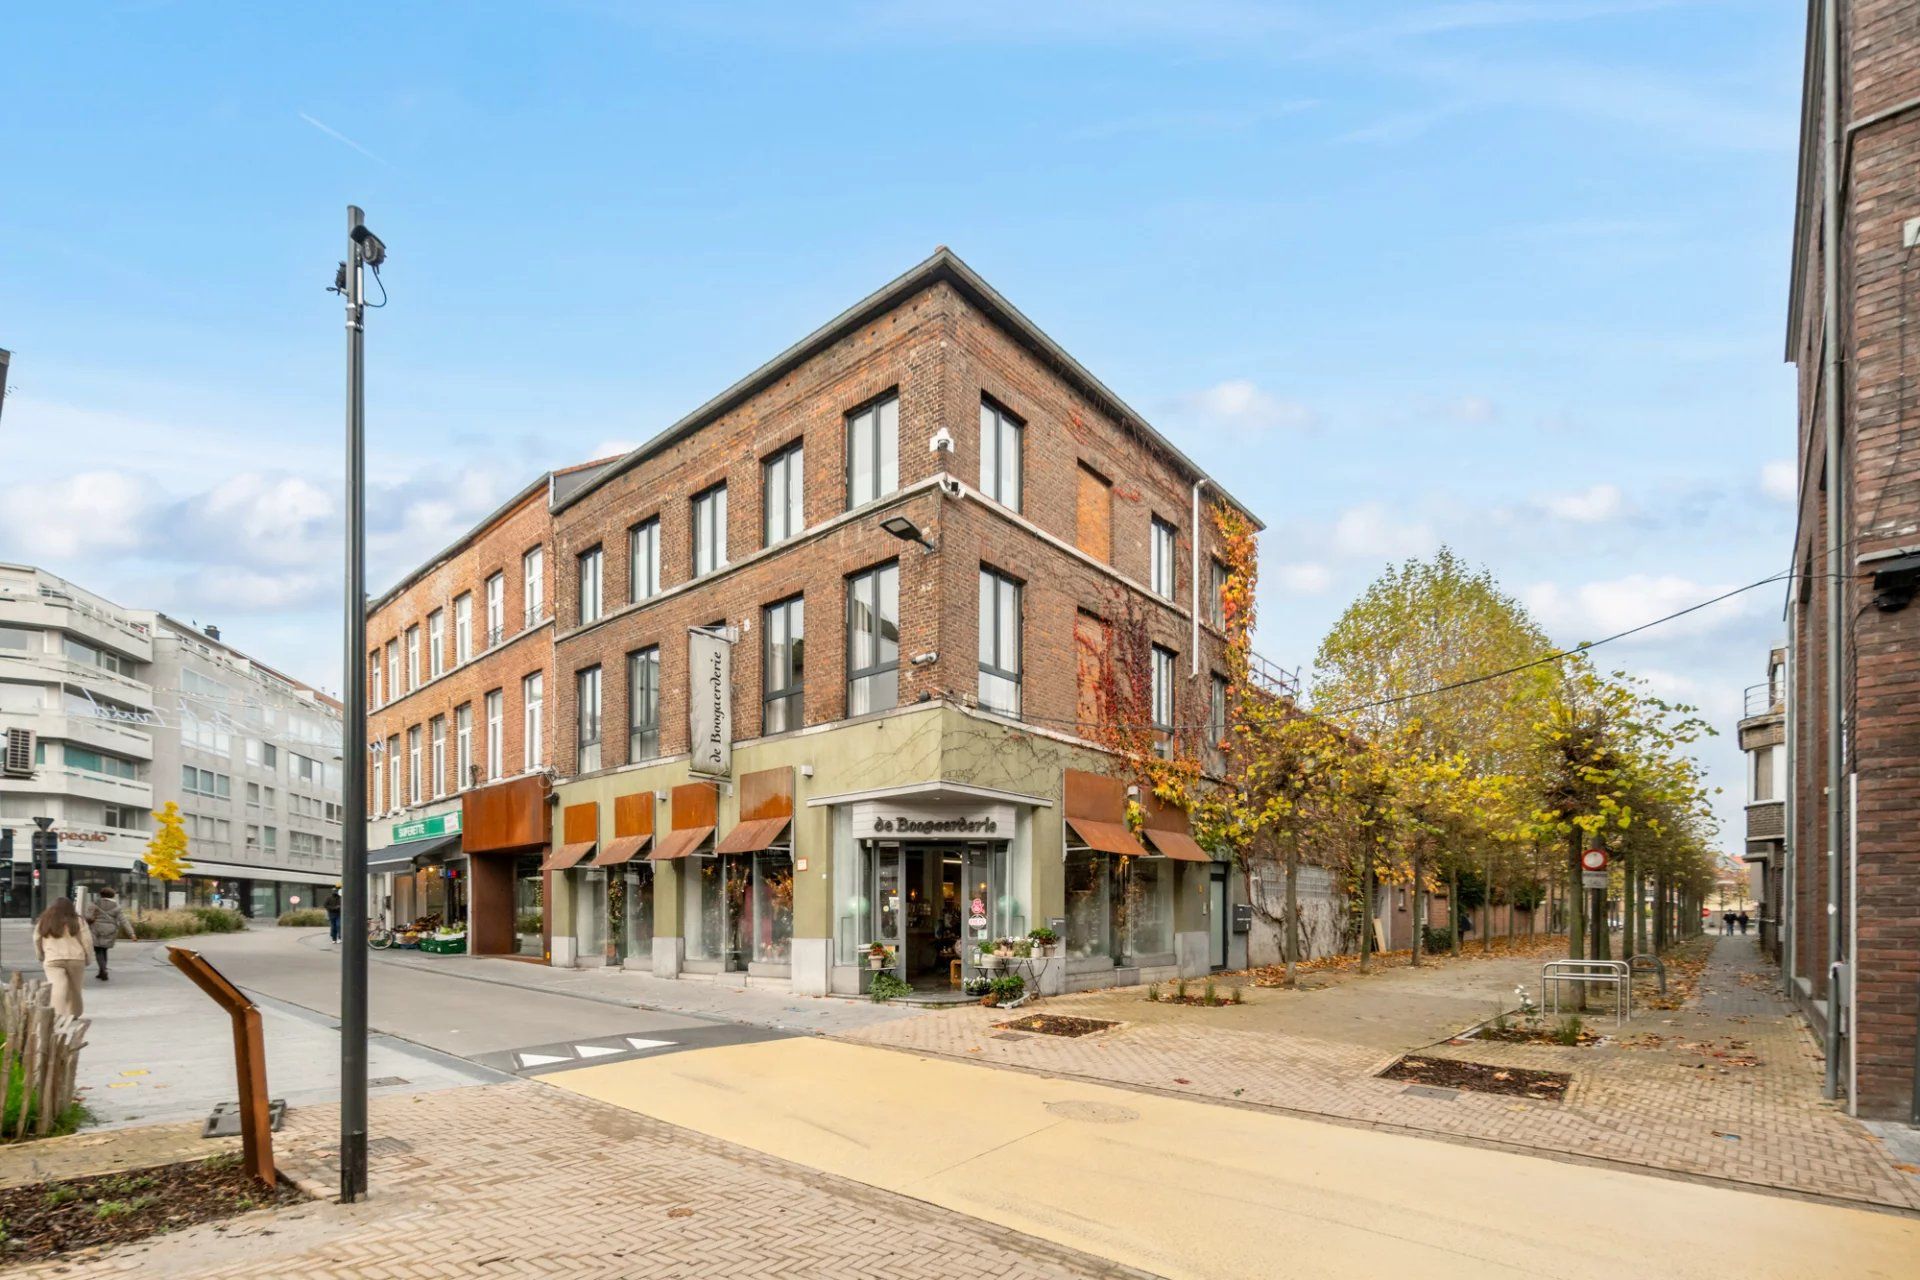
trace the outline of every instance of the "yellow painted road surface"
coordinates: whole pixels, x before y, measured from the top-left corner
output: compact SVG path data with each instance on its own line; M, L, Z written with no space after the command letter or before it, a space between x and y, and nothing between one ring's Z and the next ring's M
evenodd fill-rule
M628 1061L543 1076L545 1082L788 1160L899 1193L1168 1277L1359 1277L1379 1275L1546 1278L1767 1277L1912 1280L1920 1274L1920 1221L1007 1071L812 1038L795 1038Z

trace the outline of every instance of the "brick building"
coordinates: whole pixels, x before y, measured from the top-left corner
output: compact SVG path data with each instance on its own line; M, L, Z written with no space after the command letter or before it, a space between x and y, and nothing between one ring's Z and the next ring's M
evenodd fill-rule
M1737 726L1738 743L1747 760L1743 863L1749 882L1746 889L1757 908L1760 946L1777 960L1781 959L1784 858L1786 823L1786 771L1785 729L1786 651L1777 647L1770 654L1766 681L1744 690L1743 714Z
M977 942L1050 924L1064 935L1061 954L1035 962L1030 976L1055 989L1205 972L1245 957L1245 935L1232 932L1230 877L1190 839L1185 815L1148 802L1139 831L1127 828L1127 788L1085 736L1113 629L1149 638L1153 725L1197 743L1225 708L1213 502L1232 501L1179 450L944 248L554 502L555 670L559 828L546 866L554 963L618 963L670 977L733 972L805 993L863 990L871 961L925 991L946 993L980 969Z
M550 834L554 597L552 502L591 476L594 464L543 474L455 543L368 605L368 847L374 911L400 925L428 915L470 926L470 950L482 954L542 954L540 866Z
M1866 1116L1915 1116L1916 983L1920 981L1920 851L1913 836L1920 786L1920 611L1909 603L1920 580L1920 361L1910 332L1920 320L1920 66L1920 25L1910 0L1815 0L1810 6L1787 354L1799 371L1797 574L1788 609L1790 687L1785 709L1791 766L1786 959L1789 987L1828 1044L1829 1091ZM1851 984L1829 982L1835 962L1855 977Z

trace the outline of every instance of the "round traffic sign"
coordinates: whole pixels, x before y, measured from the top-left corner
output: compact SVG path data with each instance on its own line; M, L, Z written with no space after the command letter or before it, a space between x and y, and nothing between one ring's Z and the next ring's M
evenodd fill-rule
M1593 871L1604 871L1608 862L1608 855L1606 850L1596 847L1585 850L1581 856L1581 863L1584 870Z

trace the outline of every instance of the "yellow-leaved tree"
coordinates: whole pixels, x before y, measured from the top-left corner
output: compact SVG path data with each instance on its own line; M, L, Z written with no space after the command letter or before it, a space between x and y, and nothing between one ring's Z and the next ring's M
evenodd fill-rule
M175 802L169 800L162 809L153 813L157 830L147 845L146 863L148 875L152 878L170 882L180 880L192 865L187 858L189 838L184 828L184 820Z

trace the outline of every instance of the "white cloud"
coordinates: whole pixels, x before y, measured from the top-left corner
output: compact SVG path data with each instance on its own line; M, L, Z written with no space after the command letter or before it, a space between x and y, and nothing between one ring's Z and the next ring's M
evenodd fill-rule
M51 483L17 484L5 492L0 508L9 512L9 534L18 538L29 555L62 559L98 552L116 552L134 549L142 545L151 496L142 479L121 470L84 471Z
M1467 424L1482 425L1492 422L1497 415L1494 402L1488 397L1481 395L1464 395L1446 404L1446 411L1450 417Z
M1785 502L1793 502L1797 500L1798 473L1795 463L1792 459L1770 460L1762 466L1760 474L1760 487L1768 497Z
M342 586L337 576L314 572L272 573L243 567L213 566L190 575L180 588L181 597L188 605L203 608L222 608L250 612L319 607L328 603L343 604ZM166 607L178 609L182 606L177 602ZM269 655L260 655L265 661L273 662Z
M1184 407L1190 412L1217 425L1252 433L1281 429L1303 429L1313 424L1314 416L1311 410L1299 402L1281 399L1264 390L1248 379L1229 379L1186 397Z
M1333 573L1326 565L1310 562L1280 564L1263 570L1263 575L1287 590L1296 594L1316 595L1325 592L1332 584Z
M1520 591L1521 600L1549 631L1562 641L1572 643L1597 640L1656 620L1724 593L1729 585L1704 583L1676 575L1635 574L1566 587L1553 583L1537 583ZM1752 607L1755 592L1690 613L1633 638L1637 641L1703 635L1743 618Z
M580 461L595 461L622 457L638 446L638 442L622 439L611 439L602 441L583 457Z
M1623 512L1624 504L1622 492L1617 486L1607 483L1597 483L1585 490L1567 493L1541 495L1536 500L1539 507L1551 516L1574 523L1588 524L1599 523L1615 518Z
M1397 559L1425 554L1439 544L1433 528L1423 521L1398 520L1383 503L1371 502L1347 509L1337 518L1332 533L1332 543L1337 552L1347 557Z

